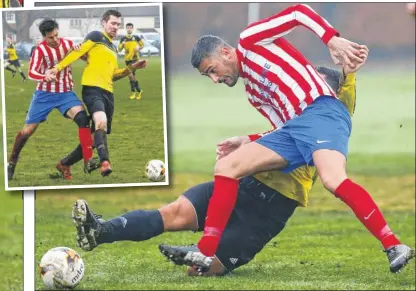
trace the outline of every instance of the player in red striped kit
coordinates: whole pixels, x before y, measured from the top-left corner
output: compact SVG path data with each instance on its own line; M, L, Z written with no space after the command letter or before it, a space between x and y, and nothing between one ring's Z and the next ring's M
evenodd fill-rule
M204 231L198 246L204 255L213 256L236 201L238 189L238 180L249 175L274 169L289 172L302 165L315 165L325 188L347 204L366 228L381 242L387 254L391 272L399 272L414 256L414 251L401 243L388 226L381 212L369 194L362 187L348 179L346 172L346 159L348 151L348 142L351 131L351 120L347 110L331 88L318 74L310 62L283 37L297 26L302 25L316 34L328 46L331 56L335 63L354 68L361 65L364 61L368 48L339 37L339 33L324 19L306 5L295 5L275 15L251 24L241 33L237 48L233 48L220 38L215 36L203 36L195 43L192 53L192 64L201 74L209 77L216 83L224 83L230 87L234 86L239 78L243 79L249 101L277 130L267 134L256 134L225 140L218 148L219 155L225 156L217 162L214 172L214 191L208 208Z
M37 47L32 55L29 67L29 78L38 82L36 89L31 102L23 129L19 131L15 139L12 152L8 162L8 179L11 180L14 174L19 155L25 144L30 137L35 131L41 122L45 121L50 112L54 109L58 109L62 115L73 120L79 126L79 137L82 147L82 151L86 172L95 169L93 156L92 141L90 126L90 120L82 104L73 91L73 84L71 67L66 68L60 72L56 76L47 72L47 69L52 67L67 55L74 47L73 42L59 37L58 32L59 27L57 22L50 19L46 19L40 23L39 29L44 39ZM58 163L57 168L65 179L71 179L72 177L70 172L71 154Z

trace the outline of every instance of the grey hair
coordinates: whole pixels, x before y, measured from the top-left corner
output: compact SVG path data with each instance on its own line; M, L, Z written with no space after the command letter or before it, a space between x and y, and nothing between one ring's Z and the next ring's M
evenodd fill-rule
M213 55L216 53L216 49L220 47L227 47L231 48L231 46L221 38L217 36L211 35L204 35L198 39L198 40L194 45L192 50L191 63L194 68L199 68L200 64L204 59Z
M322 66L318 66L316 69L319 73L324 75L326 76L325 80L332 89L336 92L338 92L340 87L341 77L342 73L338 71L333 69Z

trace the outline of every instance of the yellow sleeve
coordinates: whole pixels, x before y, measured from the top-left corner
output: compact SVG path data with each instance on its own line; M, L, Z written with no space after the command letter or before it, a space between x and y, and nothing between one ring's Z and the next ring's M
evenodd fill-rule
M143 48L144 46L144 42L141 40L140 40L136 43L138 43L140 48Z
M129 75L130 75L131 71L128 67L120 69L115 69L113 73L113 77L112 80L115 81L116 81L125 77Z
M339 98L344 104L347 108L351 115L353 115L355 110L356 98L356 74L354 73L348 74L346 77L343 72L341 79L342 78L344 79L339 82L342 84L340 90L339 88L338 96Z
M92 40L88 39L82 45L79 51L72 51L63 59L56 65L55 66L58 70L59 71L70 65L90 50L96 44Z
M118 51L121 52L122 51L124 47L124 42L123 44L124 38L124 36L120 41L118 48Z

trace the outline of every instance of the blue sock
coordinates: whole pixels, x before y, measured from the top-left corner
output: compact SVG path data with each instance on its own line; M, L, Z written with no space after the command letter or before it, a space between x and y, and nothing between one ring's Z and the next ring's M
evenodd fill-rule
M144 210L136 210L110 220L105 222L104 230L97 239L97 243L111 243L117 241L143 241L159 235L164 232L164 224L160 212L157 210L148 211Z

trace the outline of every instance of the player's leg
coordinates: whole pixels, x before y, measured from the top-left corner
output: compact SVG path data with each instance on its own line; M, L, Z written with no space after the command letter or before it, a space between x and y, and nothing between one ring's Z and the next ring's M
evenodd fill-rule
M217 161L214 171L214 193L209 205L205 232L198 246L204 254L210 256L214 254L223 230L233 209L236 200L238 189L238 179L253 174L274 169L281 169L285 167L291 162L290 167L296 168L296 163L301 156L294 144L293 140L285 129L281 129L265 136L256 142L249 143L239 148L227 156Z
M93 155L91 131L90 126L90 120L81 102L77 97L74 92L67 92L63 93L58 93L55 99L55 107L60 111L62 115L75 121L79 128L78 133L80 144L78 147L67 156L60 160L56 167L65 179L72 179L72 175L70 171L72 165L84 158L84 169L93 161L92 156Z
M407 246L402 244L389 227L383 215L378 206L369 193L361 186L348 178L346 172L346 159L344 155L338 151L324 149L313 152L313 159L319 175L325 188L349 206L361 223L379 240L386 252L390 263L390 270L395 273L400 271L414 256L414 251Z
M136 76L135 77L136 71L137 70L133 70L132 74L134 77L134 85L136 92L135 97L138 101L139 100L142 98L143 90L140 88L139 83Z
M102 177L111 174L112 170L109 160L109 153L107 145L107 133L110 133L111 129L111 121L114 108L113 106L114 98L111 93L97 87L83 86L82 93L82 97L90 115L92 116L94 136L94 145L97 151L100 160Z
M9 62L11 61L5 61L4 65L5 69L12 72L12 77L14 78L16 74L16 70L11 67L13 65Z
M24 146L30 137L36 130L39 124L40 123L28 123L30 124L25 124L22 129L17 134L14 142L12 151L8 161L8 180L12 180L18 160L20 154Z
M135 85L135 77L133 73L131 73L128 77L130 85L131 92L129 96L130 101L131 100L135 99L136 94ZM134 62L131 60L125 62L126 66L128 66L132 64Z
M21 69L21 65L19 60L15 60L14 62L13 60L13 65L14 65L16 69L19 73L21 76L24 82L25 81L26 83L27 79L27 78L25 74Z
M322 181L325 188L348 205L366 228L382 243L383 247L387 250L392 272L400 270L410 259L413 254L411 250L407 246L403 246L388 226L381 212L369 193L360 186L348 179L346 172L346 158L348 154L348 142L351 131L351 121L349 113L345 106L337 99L329 97L321 97L312 104L308 110L294 121L291 133L296 140L296 145L300 150L307 164L313 162Z
M135 85L136 79L135 81L135 76L132 71L132 73L129 75L129 79L130 85L131 93L129 97L130 100L132 100L136 98L136 92L137 94Z
M205 204L205 209L212 191L212 183L205 183L196 186L188 190L174 202L162 207L157 210L137 210L122 215L108 221L99 220L98 216L89 209L85 200L78 200L74 205L72 213L72 218L77 230L78 238L77 236L78 245L85 250L92 250L100 244L118 241L141 241L149 239L167 231L197 230L198 226L197 217L205 217L199 213Z
M94 145L97 150L100 161L102 168L101 172L103 176L108 176L112 171L111 166L109 160L109 153L107 143L107 116L104 110L97 110L92 114L92 118L95 126L94 131ZM104 106L102 102L96 102L97 105L101 103L103 107ZM103 167L107 168L103 172Z
M20 154L24 146L30 137L35 131L40 123L46 120L48 115L54 109L54 104L46 102L45 103L45 99L48 100L52 93L39 91L35 91L32 98L28 111L23 129L17 133L11 154L9 158L8 167L8 179L11 180L14 174L16 165Z
M91 161L93 157L93 142L91 134L91 125L90 127L91 120L82 104L78 105L72 106L72 103L70 109L66 111L65 115L73 120L78 126L78 135L82 151L82 155L84 162L84 166L88 168L91 164ZM92 169L86 169L88 172ZM81 102L76 98L75 94L73 94L78 101ZM65 110L65 108L62 109Z
M297 206L297 202L284 196L275 190L270 188L252 177L247 177L240 181L238 198L235 209L232 214L222 237L214 258L208 258L201 254L197 248L191 249L188 247L176 247L164 245L159 246L163 254L175 263L179 265L186 265L191 266L188 271L188 275L203 275L208 276L219 275L223 275L250 262L263 248L268 242L283 230L288 220L293 214ZM201 223L200 229L204 226Z

